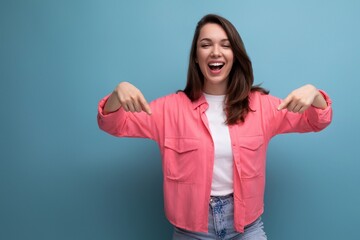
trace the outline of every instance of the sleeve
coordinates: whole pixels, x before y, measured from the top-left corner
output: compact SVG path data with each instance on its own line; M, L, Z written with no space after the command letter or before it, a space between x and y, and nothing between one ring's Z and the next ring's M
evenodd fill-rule
M165 98L160 98L151 102L150 107L152 111L151 116L144 112L137 112L133 113L131 112L127 112L122 108L114 112L105 115L103 112L105 104L108 99L110 95L108 95L99 101L98 108L97 121L100 129L114 136L119 137L129 137L148 138L157 141L159 137L163 124L163 117Z
M319 90L325 99L327 103L327 107L325 109L321 109L311 106L302 114L296 113L291 112L286 109L278 111L277 108L281 102L281 99L274 97L270 95L266 95L267 99L265 104L268 105L266 109L270 109L266 113L266 118L267 120L265 124L267 129L270 129L270 138L278 134L288 133L295 132L301 133L308 132L316 132L320 131L324 129L331 123L332 119L332 102L330 98L326 92Z

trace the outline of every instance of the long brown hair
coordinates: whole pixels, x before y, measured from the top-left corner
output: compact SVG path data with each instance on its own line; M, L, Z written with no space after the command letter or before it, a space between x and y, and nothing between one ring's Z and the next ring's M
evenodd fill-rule
M268 91L257 85L253 86L254 79L251 61L246 52L242 39L234 26L226 19L220 16L214 14L210 14L205 16L199 21L195 30L190 53L190 54L186 88L182 91L193 101L199 99L202 93L204 84L204 77L196 61L197 41L202 27L208 23L214 23L220 25L226 33L230 43L234 56L234 60L233 65L228 77L228 84L226 94L225 107L225 111L227 115L226 124L230 125L238 123L239 121L244 122L245 118L249 111L252 111L249 106L249 95L251 91L259 91L268 95Z

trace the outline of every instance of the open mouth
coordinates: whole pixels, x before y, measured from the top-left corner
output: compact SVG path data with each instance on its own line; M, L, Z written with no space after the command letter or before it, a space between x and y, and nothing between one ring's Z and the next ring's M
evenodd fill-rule
M216 71L220 70L225 64L223 63L220 62L216 63L209 63L208 65L211 70Z

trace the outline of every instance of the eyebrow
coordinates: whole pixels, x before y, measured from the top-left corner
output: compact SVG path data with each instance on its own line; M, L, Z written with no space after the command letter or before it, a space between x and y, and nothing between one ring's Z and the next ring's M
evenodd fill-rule
M209 38L204 38L198 41L200 42L204 41L208 41L212 42L213 41ZM219 41L221 42L227 42L225 41L229 42L229 39L225 38L227 39L223 39Z

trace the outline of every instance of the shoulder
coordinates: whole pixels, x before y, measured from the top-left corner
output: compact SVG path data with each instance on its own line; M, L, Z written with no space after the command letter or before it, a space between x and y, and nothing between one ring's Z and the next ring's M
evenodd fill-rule
M167 101L176 102L184 102L191 103L191 100L187 97L185 93L181 91L178 92L169 94L164 96L159 99L162 99Z
M151 102L154 103L162 103L168 106L174 106L172 107L180 106L189 105L193 103L191 101L184 92L180 91L178 92L169 94L159 98L158 98Z
M271 106L276 106L281 103L281 99L270 94L268 94L258 91L252 91L249 96L250 106L252 109L261 108L263 111L265 107Z
M266 100L270 98L273 98L273 96L269 94L264 93L259 91L252 91L249 95L249 99L250 103L255 103L257 102Z

